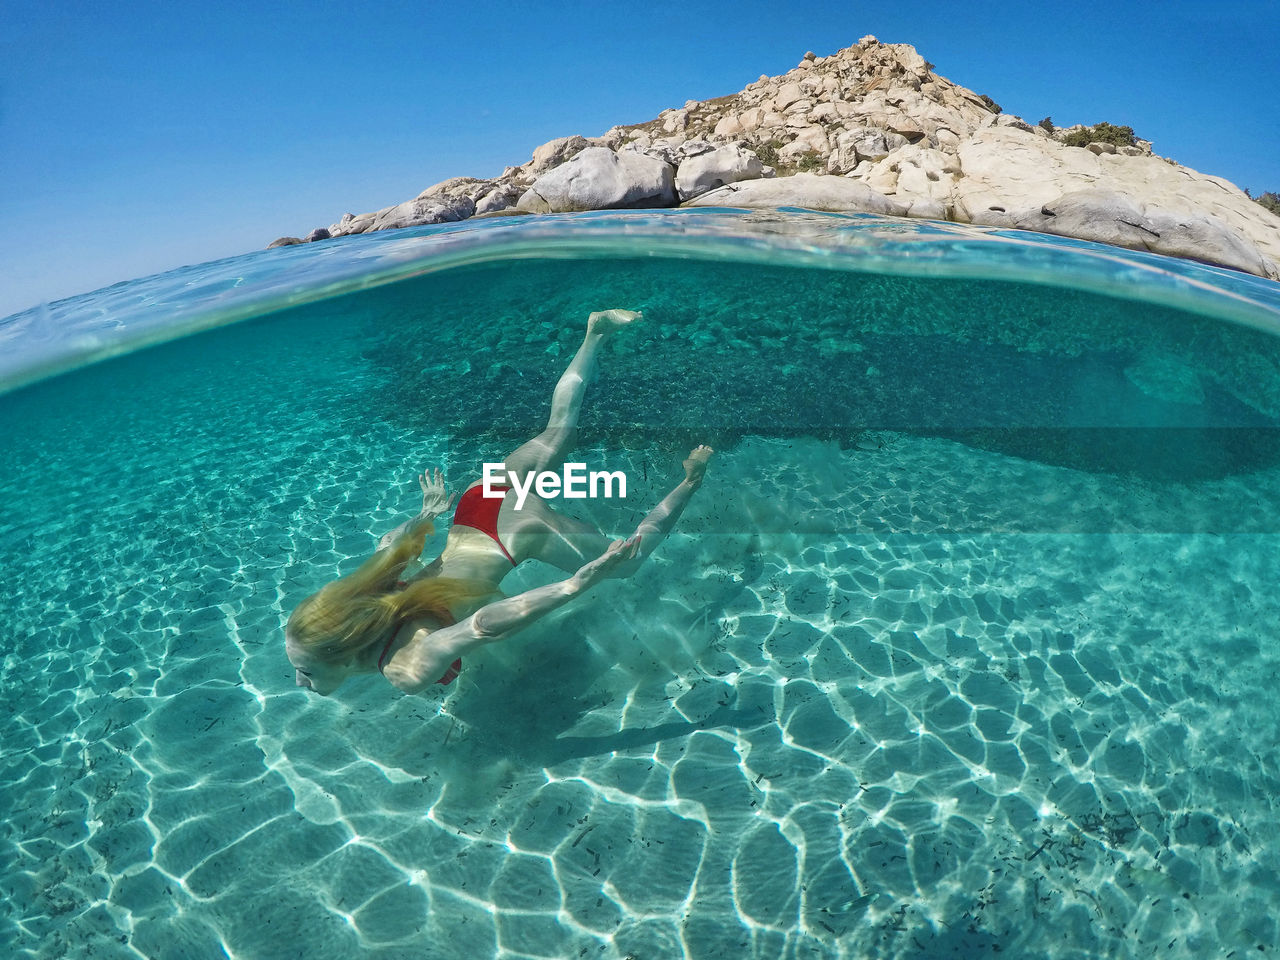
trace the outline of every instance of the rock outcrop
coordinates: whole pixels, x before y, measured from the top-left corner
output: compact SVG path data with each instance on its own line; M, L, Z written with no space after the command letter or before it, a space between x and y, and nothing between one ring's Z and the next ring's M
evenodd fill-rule
M599 137L566 136L538 147L529 161L490 179L454 178L432 186L412 200L372 213L352 215L311 232L306 241L484 215L688 205L788 206L872 212L1041 231L1200 260L1280 280L1280 219L1233 185L1151 154L1151 144L1067 146L1064 135L1083 128L1049 129L1003 113L995 102L942 77L910 46L868 38L827 58L807 55L796 68L781 77L762 77L736 94L664 111L647 124L614 127Z
M688 201L724 185L774 175L775 171L766 167L755 154L736 144L716 148L704 141L691 143L701 143L705 148L687 152L679 164L674 184L681 201Z
M843 211L871 213L892 216L904 216L905 208L864 183L844 178L801 173L785 178L743 181L709 191L688 202L688 206L713 206L759 208L800 207L822 211Z
M632 150L614 151L604 147L588 147L560 165L539 176L517 201L516 209L529 213L552 213L607 209L668 207L675 204L674 172L671 165L663 159Z

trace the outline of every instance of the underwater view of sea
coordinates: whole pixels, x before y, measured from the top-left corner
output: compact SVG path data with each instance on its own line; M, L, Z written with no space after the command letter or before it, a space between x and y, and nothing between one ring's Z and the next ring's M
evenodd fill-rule
M1018 231L804 211L691 210L482 219L264 251L127 283L0 320L0 744L0 951L5 957L364 960L971 958L1224 958L1271 955L1280 934L1280 284L1196 263ZM553 507L621 537L682 477L680 462L699 443L715 447L706 480L671 535L632 578L606 582L515 636L468 655L457 681L411 697L372 673L323 698L296 685L282 627L300 600L360 565L422 502L416 474L438 466L455 493L546 425L552 390L596 310L644 312L607 341L583 408L574 460L627 477L626 498L553 501ZM502 581L509 597L565 575L531 561ZM443 515L423 557L439 553L450 526Z

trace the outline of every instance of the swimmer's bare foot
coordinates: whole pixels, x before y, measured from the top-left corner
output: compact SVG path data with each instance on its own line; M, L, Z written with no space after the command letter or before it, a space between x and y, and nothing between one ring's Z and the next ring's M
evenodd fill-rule
M683 463L686 473L686 482L696 487L702 483L709 459L714 452L712 448L706 445L700 445L694 449Z
M639 312L620 309L611 309L590 313L588 320L588 334L595 333L604 334L643 318L643 314Z

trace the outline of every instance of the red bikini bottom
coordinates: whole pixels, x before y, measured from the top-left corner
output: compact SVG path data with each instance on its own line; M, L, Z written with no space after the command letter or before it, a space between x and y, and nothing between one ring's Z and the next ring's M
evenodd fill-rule
M484 497L484 483L479 483L468 489L459 500L454 513L453 524L474 528L487 535L495 542L504 555L514 566L516 562L500 539L497 530L497 518L503 502L503 497ZM496 486L491 489L504 493L512 488L508 486Z

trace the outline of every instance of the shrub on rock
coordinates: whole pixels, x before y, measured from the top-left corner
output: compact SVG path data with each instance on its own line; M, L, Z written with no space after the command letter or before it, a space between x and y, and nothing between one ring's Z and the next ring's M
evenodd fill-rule
M1103 122L1091 127L1085 127L1070 131L1064 138L1062 142L1068 146L1087 147L1091 143L1101 143L1112 144L1116 146L1135 146L1137 141L1133 129L1128 126L1118 126Z

